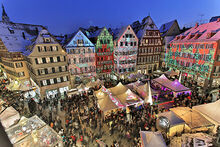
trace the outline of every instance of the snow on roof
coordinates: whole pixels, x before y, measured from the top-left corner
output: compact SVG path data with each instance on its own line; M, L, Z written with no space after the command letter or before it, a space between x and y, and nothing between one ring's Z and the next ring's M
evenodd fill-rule
M220 18L220 16L215 16L211 18L209 22L212 22L217 21L218 18Z
M6 47L9 52L24 52L26 51L26 47L31 44L33 39L37 37L38 31L41 31L43 27L44 26L38 25L27 24L15 23L5 23L1 21L0 22L0 38Z
M39 33L35 41L35 44L45 44L44 38L48 38L52 39L50 40L50 44L53 43L58 43L54 38L48 31L49 30L43 29L39 32Z
M113 36L114 40L118 40L122 34L123 34L128 27L129 25L128 26L124 26L120 28L112 29Z
M136 26L139 28L132 28L137 31L136 32L136 33L139 40L141 40L141 39L144 35L147 29L148 30L158 30L157 26L155 24L150 16L148 16L144 18L141 23L140 26Z
M193 27L185 32L181 34L176 36L176 39L175 39L170 42L177 43L194 42L201 42L205 41L207 42L212 41L216 41L220 39L220 22L216 21L215 21L213 22L212 22L200 25L197 25ZM181 36L183 36L185 37L181 39ZM207 37L210 35L211 35L211 37ZM199 34L199 36L196 35Z
M171 21L161 25L160 30L159 28L160 33L162 33L164 34L162 35L163 37L166 33L172 26L175 22L177 20L172 20L174 21Z
M93 32L89 32L88 37L89 38L94 38L98 37L104 28L101 28L97 29L97 30Z

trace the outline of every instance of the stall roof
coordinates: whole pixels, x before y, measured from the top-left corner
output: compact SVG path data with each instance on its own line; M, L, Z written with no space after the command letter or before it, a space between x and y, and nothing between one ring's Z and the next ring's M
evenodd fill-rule
M122 94L116 96L123 105L130 105L138 103L143 103L143 100L139 99L141 98L135 94L129 89L127 91Z
M211 103L195 106L193 108L193 109L203 114L217 122L220 123L220 112L219 114L220 110L220 100L217 101L212 103Z
M170 111L169 111L167 112L166 112L158 114L158 117L162 116L166 117L169 121L170 122L170 126L173 126L185 123L185 121L178 117L174 112Z
M178 92L189 91L190 89L184 86L180 83L179 82L177 79L174 81L169 80L164 74L162 75L158 78L152 80L158 83L163 86L165 86L165 87L170 89L171 90L175 92Z
M172 70L168 70L170 71L166 71L165 74L169 76L173 76L178 75L178 73Z
M125 86L120 82L119 81L118 85L114 86L116 87L109 88L110 92L114 95L119 95L124 93L129 89Z
M32 132L32 134L19 141L19 142L13 145L16 147L22 147L27 146L32 147L39 146L57 146L62 147L63 145L63 141L61 137L61 136L58 135L52 128L47 125L42 128L36 131L37 132ZM35 134L37 137L36 141L35 139Z
M161 133L159 132L144 131L140 131L141 140L142 144L143 147L166 147L166 144Z
M207 127L214 125L210 122L204 117L196 111L195 111L188 107L177 107L175 108L171 108L170 110L174 112L177 116L184 120L188 126L192 129L196 128Z

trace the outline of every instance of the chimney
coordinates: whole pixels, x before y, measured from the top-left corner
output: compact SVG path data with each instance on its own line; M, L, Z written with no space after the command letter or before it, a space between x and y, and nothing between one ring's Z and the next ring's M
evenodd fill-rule
M217 22L220 22L220 18L219 19L218 17Z
M198 21L195 25L195 29L196 28L199 26Z
M24 32L22 32L22 35L25 40L26 38Z

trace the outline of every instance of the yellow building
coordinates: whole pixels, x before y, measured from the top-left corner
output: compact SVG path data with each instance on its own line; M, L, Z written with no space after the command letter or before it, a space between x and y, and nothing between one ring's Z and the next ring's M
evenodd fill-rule
M3 7L2 17L2 21L0 21L0 61L1 69L3 70L4 74L11 82L9 89L16 90L18 90L21 85L29 86L29 73L27 69L26 62L24 58L23 52L26 51L26 45L30 44L31 43L31 39L35 37L38 33L38 31L42 29L42 26L38 25L24 24L18 23L14 23L10 21Z
M40 98L45 97L52 98L60 94L64 94L64 92L68 90L70 85L69 78L68 66L66 58L66 53L62 48L61 46L56 40L46 29L42 29L39 33L37 37L33 40L31 45L27 47L27 51L23 53L26 57L27 62L27 66L29 70L30 77L32 85L36 87L37 88L36 92L42 97Z

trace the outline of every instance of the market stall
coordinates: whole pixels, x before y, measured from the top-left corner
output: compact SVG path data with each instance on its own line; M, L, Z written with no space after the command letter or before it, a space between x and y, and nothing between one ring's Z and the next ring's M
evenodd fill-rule
M116 96L117 95L119 95L124 93L129 89L120 82L116 85L116 86L108 89L112 94Z
M173 92L175 98L178 94L186 93L189 93L190 95L191 91L189 88L188 88L182 85L177 79L173 81L169 80L164 74L162 75L158 78L152 80L152 83L156 86L161 88L162 90L167 91Z
M63 145L62 138L51 128L37 116L36 115L29 118L22 117L18 124L9 128L10 129L6 129L6 132L9 138L9 139L13 145L13 146L17 147L30 146L55 146L62 147Z
M217 126L220 125L220 100L217 101L212 103L210 103L196 106L195 105L192 109L200 113L201 114L207 119L214 124L215 124L215 128L214 128L213 132L216 132Z
M161 133L159 132L144 131L140 131L141 141L141 147L166 147L166 144Z
M138 81L131 83L125 86L129 87L128 88L136 91L138 87L144 85L144 83L138 80Z
M166 131L168 131L167 134L171 137L177 134L181 134L183 132L185 124L185 121L178 117L174 112L170 111L166 112L158 114L157 121L157 125L158 131L159 129L164 123L163 124L163 119L159 119L163 117L167 118L169 125L169 130Z
M0 117L1 122L4 128L6 129L13 125L18 121L19 121L20 117L20 115L13 107L9 107L7 108L3 111L1 112Z
M32 131L31 134L32 135L29 135L15 144L13 145L16 147L25 147L23 146L30 147L39 147L48 146L55 147L53 146L59 147L63 147L63 142L61 136L60 136L50 127L46 125L47 126L42 127L41 129Z
M147 82L146 84L142 85L138 87L137 86L137 91L140 96L145 99L148 99L149 93L149 86ZM150 87L151 91L151 95L155 97L158 97L159 93L159 91L155 90Z
M187 131L206 131L211 129L211 131L214 127L214 125L203 116L201 114L194 110L188 107L178 107L174 108L171 108L170 110L175 113L178 117L185 121L186 124L184 130Z
M121 103L126 106L135 105L139 105L144 103L144 102L140 97L135 94L129 89L127 91L121 94L117 95L116 96Z
M39 117L35 115L35 116L32 117L28 119L29 118L22 117L19 122L19 123L14 126L10 127L11 128L6 129L6 132L12 144L16 144L19 141L31 134L32 131L35 130L39 129L46 125L45 122L42 121Z

